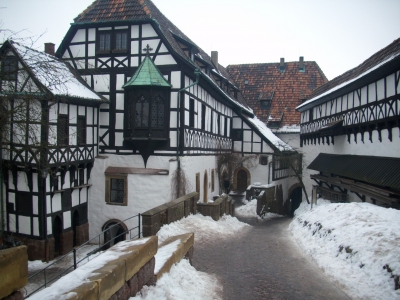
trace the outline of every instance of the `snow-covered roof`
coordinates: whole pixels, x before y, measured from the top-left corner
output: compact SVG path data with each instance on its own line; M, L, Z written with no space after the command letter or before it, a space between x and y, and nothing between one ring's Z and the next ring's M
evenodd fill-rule
M250 117L246 118L255 128L257 128L261 135L271 142L271 144L275 146L278 150L283 151L294 151L294 149L290 146L284 142L273 133L270 128L267 127L266 124L256 117L251 118Z
M310 97L310 99L299 105L296 109L301 111L308 108L313 105L312 103L320 99L322 102L324 97L337 91L349 85L366 76L376 70L390 63L394 63L392 61L400 58L400 38L399 38L386 47L379 51L363 62L363 63L339 76L330 81L316 89Z
M299 124L296 124L292 125L286 125L280 128L276 129L272 129L272 132L275 133L300 133L300 126Z
M105 98L96 93L83 83L82 79L69 68L66 63L59 60L55 57L46 53L29 48L16 42L10 41L10 43L18 55L30 72L43 86L46 89L55 96L63 96L86 99L87 100L94 100L108 102Z

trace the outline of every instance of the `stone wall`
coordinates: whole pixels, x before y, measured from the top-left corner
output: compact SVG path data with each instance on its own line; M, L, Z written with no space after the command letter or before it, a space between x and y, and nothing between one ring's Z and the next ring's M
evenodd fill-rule
M224 214L228 214L234 216L235 214L234 204L234 200L229 196L228 195L224 195L217 198L214 202L206 203L197 203L197 211L203 215L206 216L210 216L213 220L218 221L220 217L224 215Z
M190 214L197 214L197 203L199 195L196 191L179 198L172 201L156 207L141 214L142 218L142 232L144 237L155 235L163 225L168 224L188 216Z
M63 277L49 287L38 292L33 295L33 299L41 299L46 295L58 295L60 299L96 299L127 300L131 297L135 296L145 285L155 285L157 281L164 273L169 272L172 265L178 262L183 258L187 258L191 260L193 254L194 234L190 233L168 238L159 247L157 235L151 237L130 241L124 241L117 244L106 251L106 260L100 255L94 258L85 265L85 270L81 270L80 276L87 279L77 285L73 280L75 270ZM180 241L173 252L168 245L178 240ZM156 271L156 259L165 263L158 263L158 268Z
M0 270L1 274L0 285L0 299L23 299L23 294L18 290L22 288L28 283L28 263L27 246L21 246L2 250L0 250Z
M54 249L54 245L55 241L53 237L49 237L46 241L42 239L34 239L21 236L17 234L13 234L15 239L20 241L27 246L27 250L28 258L31 261L35 260L50 261L55 258ZM71 229L60 234L60 255L66 254L73 249L73 245L74 233L72 229ZM76 227L76 246L79 246L88 241L89 233L89 223L86 223Z

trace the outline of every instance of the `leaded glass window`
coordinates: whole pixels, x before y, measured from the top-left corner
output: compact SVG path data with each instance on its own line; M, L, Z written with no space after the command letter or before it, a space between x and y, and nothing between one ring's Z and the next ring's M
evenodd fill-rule
M116 36L116 41L115 50L127 50L127 33L125 32L123 33L117 33Z
M102 51L110 51L111 49L111 34L109 33L105 34L100 34L99 37L99 50Z
M159 95L157 95L154 100L152 104L152 108L151 125L152 128L163 128L164 126L164 99Z
M141 96L137 101L135 107L135 127L148 127L149 123L149 103L147 99L143 96Z
M110 180L111 187L110 188L110 202L115 203L120 203L120 204L124 203L125 186L124 188L125 181L124 179L112 178Z

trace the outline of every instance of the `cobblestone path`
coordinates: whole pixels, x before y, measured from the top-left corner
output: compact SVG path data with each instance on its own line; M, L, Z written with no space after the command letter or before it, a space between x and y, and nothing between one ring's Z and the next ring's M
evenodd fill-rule
M198 270L217 275L223 287L223 295L218 295L225 299L325 299L350 299L326 278L324 274L311 262L305 257L292 239L288 230L291 219L282 217L256 223L255 218L238 219L253 226L244 230L234 239L220 240L217 235L214 244L196 244L193 259L193 266Z

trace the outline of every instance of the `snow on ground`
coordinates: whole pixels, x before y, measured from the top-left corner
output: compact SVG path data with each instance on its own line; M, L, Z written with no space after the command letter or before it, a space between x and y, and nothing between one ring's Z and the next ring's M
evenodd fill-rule
M195 300L199 299L220 299L219 295L222 293L222 284L219 283L218 278L213 275L198 271L187 262L184 258L182 261L172 267L170 272L164 275L157 281L157 285L149 287L145 286L137 296L130 299L191 299ZM237 218L227 215L222 216L219 221L215 221L210 217L198 214L187 217L167 225L164 225L157 234L160 244L169 237L191 232L195 233L195 243L212 243L217 236L220 239L231 237L251 225L238 221Z
M220 238L226 238L235 235L239 231L251 225L241 222L234 217L227 215L222 216L218 222L214 221L210 216L204 216L200 214L195 215L190 215L187 217L162 227L157 234L159 240L159 244L166 240L169 237L187 233L194 232L195 243L214 242L216 235Z
M237 216L244 217L255 217L259 219L257 220L265 220L278 217L282 217L283 216L273 213L266 213L261 219L261 217L257 215L256 211L257 205L257 201L258 200L254 199L250 201L246 200L242 200L245 205L240 206L235 209L235 213Z
M136 297L132 297L129 299L147 299L151 300L155 299L159 300L176 299L190 299L194 300L211 299L220 299L219 295L221 294L222 288L216 276L198 271L193 267L189 263L185 258L172 267L169 273L162 276L157 282L157 286L145 286Z
M399 281L400 269L400 210L383 208L369 203L340 203L336 204L319 199L318 204L311 209L304 201L295 213L295 217L290 225L293 237L298 243L316 262L324 271L343 287L350 296L355 299L400 299L400 289L395 290L395 280Z

